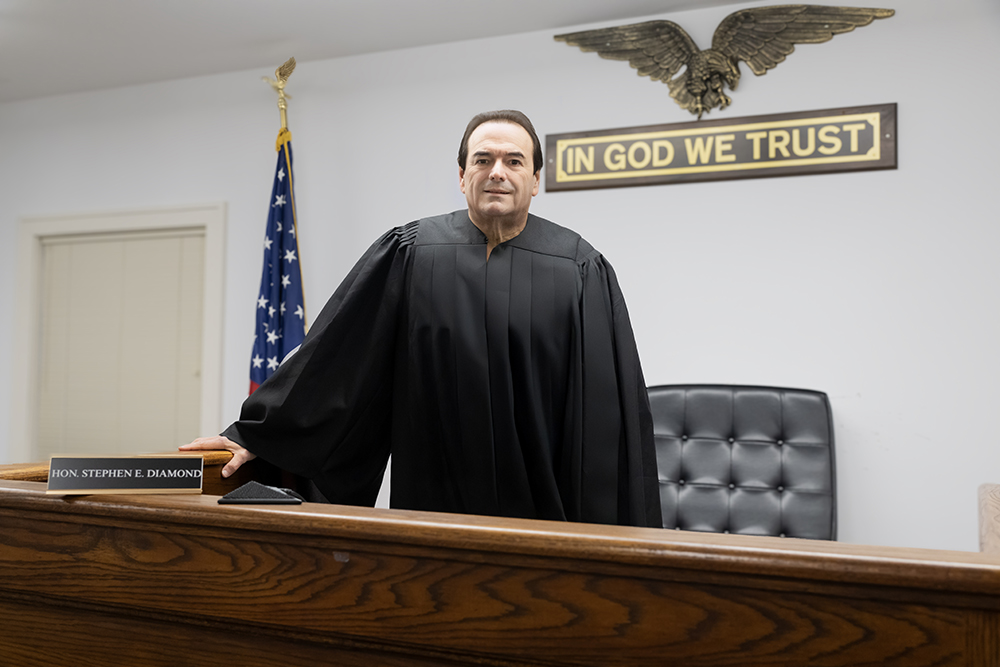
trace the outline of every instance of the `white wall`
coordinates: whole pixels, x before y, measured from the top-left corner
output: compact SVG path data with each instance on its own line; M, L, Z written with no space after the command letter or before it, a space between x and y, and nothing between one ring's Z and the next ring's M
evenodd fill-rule
M763 78L745 68L731 108L710 118L898 102L899 170L538 195L532 211L579 230L614 263L629 303L647 381L776 384L825 390L832 398L837 435L841 541L970 550L977 549L976 486L1000 479L1000 449L993 439L994 405L999 404L1000 270L995 259L1000 234L993 202L1000 142L991 122L1000 105L1000 93L987 74L1000 42L1000 6L993 0L896 0L897 15L822 44L803 46ZM693 120L669 98L666 87L638 77L628 66L553 41L551 31L301 64L289 82L304 276L311 317L367 245L386 228L465 205L457 187L456 145L467 119L480 110L513 106L530 114L540 135ZM0 105L0 310L14 313L17 220L29 216L219 202L229 206L226 276L223 422L234 420L246 391L252 319L278 120L273 93L258 77L268 72L246 72ZM729 7L670 14L705 48ZM11 398L11 354L0 357L0 421L8 423ZM14 322L0 319L0 348L11 349ZM0 462L8 461L9 439L0 431Z

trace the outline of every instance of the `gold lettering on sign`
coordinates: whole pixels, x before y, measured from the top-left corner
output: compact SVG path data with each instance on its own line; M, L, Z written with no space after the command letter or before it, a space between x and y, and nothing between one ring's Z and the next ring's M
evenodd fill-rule
M575 150L575 170L578 174L584 167L589 173L594 171L594 146L588 146L585 154L582 147L577 146Z
M865 129L866 125L863 123L855 123L851 124L843 125L843 130L851 133L851 152L854 153L858 151L858 132Z
M753 142L753 160L761 160L760 140L767 137L767 132L761 131L756 132L748 132L745 137Z
M629 166L635 169L641 169L646 167L651 161L651 151L650 147L646 142L638 141L631 145L628 151L628 158ZM641 149L643 158L641 160L636 158L636 154Z
M707 163L711 150L714 137L710 136L706 137L685 138L685 146L687 151L688 163L692 165L702 163Z
M674 148L672 143L668 140L661 139L653 142L653 168L659 168L668 166L674 160Z
M833 155L837 153L841 150L842 144L841 140L835 136L830 136L839 134L840 130L837 126L827 125L820 129L819 134L820 141L825 144L829 144L829 146L820 146L819 151L827 155Z
M735 134L718 135L715 139L715 161L720 163L725 162L733 162L737 160L737 155L727 153L732 150L732 142L735 138Z
M810 126L807 130L807 145L805 149L802 148L800 138L801 133L799 128L795 128L793 131L793 152L798 156L805 157L811 155L815 149L815 128Z
M784 158L790 157L787 147L790 140L790 136L787 130L773 130L768 133L769 149L769 158L774 159L779 150Z
M626 168L625 153L625 147L620 143L613 143L606 148L604 155L604 162L606 167L612 171L618 171Z

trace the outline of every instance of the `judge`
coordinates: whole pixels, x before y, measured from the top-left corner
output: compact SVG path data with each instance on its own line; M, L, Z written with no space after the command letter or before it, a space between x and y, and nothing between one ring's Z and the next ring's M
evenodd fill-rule
M529 213L530 200L537 194L543 161L540 142L528 118L516 110L480 113L468 124L459 149L459 185L469 209L412 222L385 233L361 258L325 306L299 350L244 402L240 419L218 436L196 440L180 449L228 449L235 454L223 472L224 477L257 455L285 470L310 478L331 503L373 506L391 453L391 504L394 508L657 527L661 526L651 419L646 391L625 302L610 264L577 233Z

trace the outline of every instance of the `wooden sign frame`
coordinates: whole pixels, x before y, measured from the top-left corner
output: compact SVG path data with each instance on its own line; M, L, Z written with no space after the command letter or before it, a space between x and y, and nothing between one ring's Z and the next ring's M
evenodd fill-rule
M745 117L550 135L546 135L546 192L826 173L896 168L896 103Z
M137 456L71 456L53 455L50 460L46 493L63 495L84 494L148 494L201 493L204 474L204 458L199 455L173 455Z

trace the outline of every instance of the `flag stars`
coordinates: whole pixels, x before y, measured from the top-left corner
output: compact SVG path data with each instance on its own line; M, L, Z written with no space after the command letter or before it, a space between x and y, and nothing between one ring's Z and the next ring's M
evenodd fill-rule
M257 300L256 331L250 367L252 387L257 386L276 370L290 350L300 344L304 333L304 309L303 300L294 214L294 195L291 190L292 180L292 165L280 155L275 169L274 188L271 193L271 204L263 244L263 274ZM299 321L295 321L292 316L293 309Z

